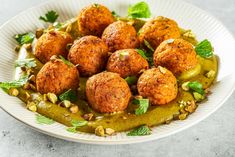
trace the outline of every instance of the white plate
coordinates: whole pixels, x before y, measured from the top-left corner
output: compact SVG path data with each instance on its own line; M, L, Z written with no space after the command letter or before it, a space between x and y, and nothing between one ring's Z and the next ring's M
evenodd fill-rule
M220 66L218 78L218 83L212 88L213 94L209 97L209 101L199 106L196 112L183 121L175 121L168 125L164 125L153 128L153 135L138 137L130 137L126 136L126 133L119 133L115 136L107 137L105 138L96 136L92 134L81 133L77 134L70 133L65 130L65 126L58 123L51 125L40 125L35 122L35 114L25 109L24 104L16 98L8 96L1 89L0 100L1 108L20 121L43 133L67 140L85 143L100 144L119 144L134 143L153 140L168 136L194 125L207 117L219 108L233 92L235 85L235 77L233 68L235 67L234 57L235 51L235 41L232 36L220 22L200 9L184 2L171 0L148 0L147 2L151 8L152 16L162 15L176 20L181 27L191 29L196 33L199 40L208 39L212 42L216 53L220 58ZM44 27L43 22L37 19L40 15L44 15L48 10L56 10L59 14L59 21L63 21L75 16L76 16L83 7L93 3L99 3L104 5L122 15L126 15L127 11L127 7L131 4L138 2L137 0L121 0L117 1L103 0L55 0L30 9L23 12L3 25L0 29L0 81L12 80L14 75L14 61L18 55L13 51L16 44L13 38L15 34L33 31L39 27Z

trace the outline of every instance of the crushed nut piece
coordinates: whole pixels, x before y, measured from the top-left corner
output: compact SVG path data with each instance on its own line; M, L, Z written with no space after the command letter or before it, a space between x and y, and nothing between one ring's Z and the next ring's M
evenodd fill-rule
M109 135L114 135L115 132L116 131L110 128L106 128L105 131L106 134Z
M37 28L35 35L36 33L36 38L38 39L39 38L43 35L44 29L39 28L38 30Z
M53 103L56 103L58 100L57 96L53 93L48 93L47 96L48 100Z
M184 114L180 114L179 117L180 120L185 120L187 117L188 113L182 113Z
M94 116L94 114L92 113L87 113L89 114L84 114L83 117L85 120L91 121Z
M76 105L72 106L69 108L70 112L74 114L78 112L78 107L79 106Z
M19 93L18 89L14 88L11 88L9 91L9 95L14 96L18 96L19 94Z
M184 91L189 91L188 83L190 82L184 82L181 86Z
M166 69L160 66L159 65L159 69L161 73L165 74L166 73Z
M216 72L214 70L210 70L209 72L204 75L208 78L211 78L215 76Z
M36 112L37 111L37 107L35 103L36 102L28 102L26 107L28 107L26 108L33 112Z
M100 126L96 127L95 131L95 135L100 136L104 136L105 134L103 126Z

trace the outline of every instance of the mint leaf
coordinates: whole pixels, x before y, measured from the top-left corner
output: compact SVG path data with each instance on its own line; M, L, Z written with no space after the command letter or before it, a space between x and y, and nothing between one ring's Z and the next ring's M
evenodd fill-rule
M196 53L200 56L204 58L210 58L213 54L213 48L210 42L206 39L204 40L198 44L195 48Z
M69 132L73 133L77 133L76 127L68 127L66 130Z
M43 16L38 17L40 18L38 19L45 21L43 22L47 22L54 23L57 19L59 15L54 11L52 10L50 11L48 11L43 18Z
M89 123L86 121L72 120L71 122L72 126L78 128L86 125Z
M205 93L205 92L201 83L197 81L193 81L195 82L189 82L187 85L190 89L202 95L206 94Z
M77 100L77 95L75 91L71 89L68 90L60 95L59 98L61 101L68 100L73 102Z
M83 127L81 126L85 126L89 123L86 121L72 120L71 123L72 127L68 127L66 130L69 132L76 133L78 128Z
M138 79L136 76L129 76L125 78L126 82L130 85L136 84L136 83Z
M128 8L128 16L132 18L148 18L152 15L151 14L148 4L146 2L142 1L142 2L137 3L133 5Z
M0 88L2 88L5 92L5 90L9 90L11 88L17 88L22 87L25 83L26 85L27 80L28 82L28 77L29 76L25 75L23 76L18 80L6 82L0 82Z
M35 35L31 32L27 33L14 35L16 36L14 37L17 42L21 45L29 43L32 43L35 37Z
M127 136L141 136L150 135L151 133L151 131L149 127L145 125L141 126L133 130L128 133L127 132Z
M132 102L133 104L138 105L140 106L135 110L135 114L137 115L141 115L147 112L147 110L149 106L149 99L134 99Z
M59 55L61 56L59 56L62 61L67 65L70 67L73 67L74 65L63 57L64 56Z
M36 120L38 124L43 124L50 125L54 123L55 121L46 117L39 114L36 115Z
M15 67L22 67L31 68L36 67L36 62L34 58L29 58L27 59L20 59L15 61Z

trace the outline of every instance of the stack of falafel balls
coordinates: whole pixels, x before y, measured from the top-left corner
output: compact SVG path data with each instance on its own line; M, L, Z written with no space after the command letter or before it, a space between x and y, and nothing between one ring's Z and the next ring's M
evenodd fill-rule
M79 32L83 35L81 38L74 40L69 33L53 30L49 31L41 36L38 40L35 47L35 55L41 62L45 64L36 77L36 83L37 89L41 94L48 93L61 94L67 90L72 89L77 90L79 86L79 76L88 77L86 84L86 97L91 108L100 113L111 113L125 110L133 97L137 95L150 100L151 105L164 105L170 102L177 97L178 89L177 81L176 77L188 70L195 67L198 62L196 56L193 46L188 42L180 38L180 29L175 21L164 17L153 18L145 23L138 33L134 27L127 22L116 20L108 8L101 5L98 7L94 5L90 5L81 10L77 20ZM146 48L143 43L147 41L154 50L153 57L153 66L149 64L146 58L139 54L137 49L141 46ZM134 76L138 78L136 85L136 91L133 92L124 78ZM60 59L53 57L60 55L69 60L73 65L66 64ZM66 49L66 45L73 43L70 49Z

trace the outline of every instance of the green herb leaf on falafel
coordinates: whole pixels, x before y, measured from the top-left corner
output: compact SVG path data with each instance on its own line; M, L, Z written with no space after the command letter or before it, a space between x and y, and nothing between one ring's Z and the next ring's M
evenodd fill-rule
M147 112L147 110L149 106L149 99L134 99L132 103L137 105L140 106L136 109L135 110L135 114L137 115L141 115Z

